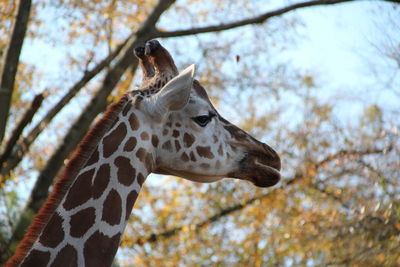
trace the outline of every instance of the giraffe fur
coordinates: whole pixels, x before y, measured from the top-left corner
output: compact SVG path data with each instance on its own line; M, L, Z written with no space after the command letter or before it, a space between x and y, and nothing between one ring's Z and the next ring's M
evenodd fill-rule
M260 187L272 186L279 181L281 164L278 154L269 146L257 140L244 131L224 119L213 106L205 90L195 78L195 69L192 65L179 73L169 52L157 40L152 40L134 50L144 74L141 89L128 92L116 103L110 106L102 119L97 122L81 143L57 181L51 194L37 215L17 249L16 253L5 266L110 266L116 254L120 240L135 202L148 175L154 173L178 176L196 182L213 182L227 177L246 180Z

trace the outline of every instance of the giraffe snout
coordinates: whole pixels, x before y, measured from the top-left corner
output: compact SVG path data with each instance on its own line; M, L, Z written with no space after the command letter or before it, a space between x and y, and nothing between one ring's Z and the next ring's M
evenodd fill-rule
M266 144L264 143L262 143L263 148L265 152L268 156L269 165L279 171L281 170L281 161L279 156L276 151Z

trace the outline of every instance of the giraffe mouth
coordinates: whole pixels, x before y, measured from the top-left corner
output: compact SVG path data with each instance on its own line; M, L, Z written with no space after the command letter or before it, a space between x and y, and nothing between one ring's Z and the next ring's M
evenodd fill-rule
M246 156L242 158L239 162L237 170L229 174L231 178L232 177L252 182L255 186L260 187L269 187L274 185L278 183L281 177L280 171L281 165L280 159L278 155L271 149L268 151L272 151L275 153L262 153L259 151L254 151L248 152Z
M266 165L261 163L256 160L255 159L254 164L257 165L257 169L255 170L256 174L253 178L252 176L252 181L256 186L261 187L269 187L274 185L278 183L280 179L281 176L279 170L271 166Z

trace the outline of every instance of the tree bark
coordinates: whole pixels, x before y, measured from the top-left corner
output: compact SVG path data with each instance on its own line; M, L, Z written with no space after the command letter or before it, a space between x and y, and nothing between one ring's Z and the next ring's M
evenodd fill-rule
M115 64L107 73L104 79L101 87L64 138L61 144L48 161L46 166L42 169L32 191L31 196L14 231L11 239L9 243L9 250L6 254L10 257L16 246L23 236L26 228L43 203L47 199L49 188L62 167L63 167L64 161L80 142L88 130L92 122L99 113L105 110L107 102L106 100L119 81L126 70L133 64L136 70L138 62L133 53L133 49L140 44L152 38L154 33L155 25L162 13L166 10L173 4L174 0L160 0L151 13L139 28L136 34L128 42L121 52L120 58Z
M15 128L11 134L0 157L0 166L2 166L3 162L8 158L11 153L13 148L17 142L21 135L23 130L31 121L33 117L36 113L37 111L40 107L44 98L44 94L42 93L37 95L36 95L32 102L30 107L25 113L17 124ZM4 181L4 176L0 176L0 185L1 187Z
M11 100L14 87L15 78L19 62L20 55L28 24L31 6L31 0L20 0L17 5L17 11L16 18L13 24L12 32L10 40L7 45L0 68L0 144L1 144L5 134L7 119L8 118Z
M88 82L98 74L114 60L132 37L131 35L111 53L96 65L92 70L85 72L82 78L72 86L64 96L50 109L42 120L36 124L34 128L13 147L13 152L6 157L2 157L0 161L0 176L6 177L20 162L29 150L31 145L41 133L50 123L52 120L69 102Z
M263 23L270 18L275 17L299 8L321 5L329 5L354 1L356 0L320 0L298 3L248 19L238 21L230 23L168 32L163 32L157 29L155 25L162 13L170 7L175 1L173 0L159 0L152 12L141 25L138 30L128 42L119 54L118 61L110 69L107 73L101 87L96 95L88 105L81 115L71 128L40 174L32 192L31 197L26 208L22 214L21 219L13 234L11 249L12 250L19 241L23 234L24 230L29 223L31 219L48 196L48 190L57 174L63 165L64 161L80 141L87 131L91 123L97 115L105 109L106 105L106 99L117 84L121 77L129 66L137 62L133 54L133 48L142 43L150 39L160 37L164 38L169 37L174 37L226 30L246 25ZM222 210L220 215L217 214L205 221L199 223L199 228L205 225L209 222L215 221L222 217L242 208L238 207L231 207L226 210ZM288 186L297 180L294 179L287 182ZM173 234L179 233L180 229L172 230Z

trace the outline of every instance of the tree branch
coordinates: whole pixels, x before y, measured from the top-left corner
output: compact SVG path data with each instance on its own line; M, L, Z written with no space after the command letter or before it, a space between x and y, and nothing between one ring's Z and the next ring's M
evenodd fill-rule
M138 62L133 53L133 49L140 44L153 37L155 25L162 13L170 7L174 0L159 0L151 13L148 17L141 25L139 29L127 43L121 51L118 61L110 68L106 75L100 88L78 119L69 130L60 145L47 162L46 166L42 169L31 193L29 200L13 233L10 243L10 249L14 247L23 236L26 228L28 226L33 214L36 214L48 195L49 188L58 173L62 167L65 160L83 138L95 117L106 108L107 98L115 87L128 67L135 65L134 69L136 69Z
M292 178L287 180L282 184L278 187L272 189L268 192L252 198L243 202L237 203L231 206L223 208L220 211L204 220L194 224L194 229L198 230L224 217L233 213L233 212L241 210L248 206L252 204L257 200L261 200L279 192L279 191L286 187L297 183L302 180L303 176L302 174L297 174ZM330 161L337 159L341 157L360 157L371 154L377 154L384 153L392 148L391 147L383 149L372 149L349 151L341 151L336 154L333 154L328 156L314 165L316 168L320 168ZM134 244L142 245L145 243L152 243L156 242L161 239L171 237L179 233L185 227L182 225L177 227L157 233L151 233L150 235L137 238ZM319 188L315 187L317 189L321 191Z
M225 24L211 25L213 26L197 27L193 28L184 30L168 31L162 31L158 29L155 30L155 36L162 38L173 37L177 37L205 33L216 32L235 28L252 24L259 24L263 23L269 19L273 17L279 16L294 10L307 7L325 5L331 5L348 2L362 1L360 0L316 0L312 1L302 2L294 4L272 11L270 11L255 17L241 20ZM399 0L379 0L382 2L389 2L399 4Z
M33 100L30 107L25 113L14 129L9 139L5 145L3 152L0 156L0 165L1 167L5 159L9 156L12 151L13 148L19 139L24 129L31 121L33 117L36 113L37 111L40 107L44 98L44 94L42 93L37 95L36 95ZM1 179L1 175L0 177L0 187L2 183Z
M172 37L176 37L190 35L205 33L221 31L235 28L247 25L254 24L260 24L273 17L279 16L281 15L297 9L313 6L324 5L332 5L340 3L357 1L355 0L313 0L315 1L310 1L293 4L273 11L270 11L255 17L241 20L225 24L221 24L209 26L192 28L191 29L171 31L167 32L156 29L156 36L161 38Z
M347 158L358 158L365 155L373 154L377 154L390 152L393 148L393 147L394 146L390 145L389 146L384 148L385 149L372 148L364 150L342 150L334 154L329 155L319 162L317 164L318 167L324 166L327 163L340 158L340 159Z
M252 198L243 202L237 203L228 207L223 208L218 212L202 221L195 223L193 228L197 231L206 226L220 219L237 211L241 210L255 202L256 200L260 200L270 196L276 193L281 189L291 184L296 183L301 180L295 177L286 181L286 182L278 187L272 189L268 192ZM150 235L137 238L134 244L142 245L145 243L153 243L159 241L160 239L167 238L171 237L179 233L186 225L182 225L159 233L151 233Z
M90 71L86 71L81 79L73 85L63 97L50 109L42 120L36 124L34 128L24 137L18 142L13 150L12 154L5 157L0 160L0 172L2 176L6 176L16 167L26 154L29 150L31 145L42 132L50 123L55 116L59 113L61 109L65 107L69 102L86 84L106 67L116 58L123 48L133 36L131 35L122 43L111 53L105 58L101 61ZM1 164L5 161L6 160L5 164Z
M4 138L11 101L17 69L19 64L19 59L29 19L31 4L31 0L20 0L18 3L16 18L14 22L10 40L7 45L0 68L0 144Z

